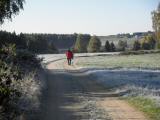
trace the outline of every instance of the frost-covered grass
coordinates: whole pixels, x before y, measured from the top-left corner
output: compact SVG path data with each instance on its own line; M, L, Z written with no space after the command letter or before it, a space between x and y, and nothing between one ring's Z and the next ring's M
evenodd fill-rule
M111 89L117 91L126 91L126 95L132 96L143 95L156 96L160 97L160 72L152 71L132 71L108 70L98 70L91 73L92 74L96 77L97 81L104 84L108 89Z
M38 95L40 94L40 90L41 86L40 87L41 82L38 78L38 72L34 72L40 70L41 68L40 63L40 59L37 59L35 54L30 53L29 51L25 50L16 49L16 45L11 44L7 45L1 46L0 53L0 119L3 120L13 120L18 119L18 117L24 114L31 113L33 113L38 105Z
M125 68L130 68L147 69L160 69L160 53L156 53L158 54L149 54L133 55L117 55L103 56L99 56L85 57L79 58L79 60L77 64L79 67L90 68L106 68L110 69Z
M20 94L19 98L18 96L12 97L12 101L9 103L16 108L15 113L17 119L29 119L32 118L33 120L35 116L35 119L37 114L38 114L40 107L40 98L42 89L44 86L44 82L42 80L44 76L44 72L43 74L42 71L38 71L34 72L31 72L25 75L21 81L14 81L12 84L12 85Z
M20 106L22 110L28 110L26 111L30 110L37 109L37 108L39 105L38 97L40 94L41 83L40 82L36 76L35 78L35 73L30 73L30 74L24 77L23 81L21 81L17 84L17 88L22 94L18 102L19 106L19 108Z
M95 77L98 82L104 85L110 90L120 95L122 99L124 99L128 101L129 103L137 108L141 111L143 112L153 120L160 120L160 114L159 116L160 110L160 72L158 71L137 71L117 70L96 70L89 73L91 74Z
M151 54L131 55L118 55L100 56L96 56L81 58L79 58L77 65L83 68L105 68L110 70L96 70L91 72L92 74L96 76L99 82L104 84L107 88L123 94L125 96L147 96L154 99L160 103L160 53L155 53L157 54ZM142 69L149 69L147 70L140 70ZM127 70L130 69L129 71Z
M126 100L132 105L137 108L141 111L145 113L150 119L155 120L160 120L160 113L159 115L160 111L160 106L158 105L157 104L155 101L148 98L142 97L128 97Z

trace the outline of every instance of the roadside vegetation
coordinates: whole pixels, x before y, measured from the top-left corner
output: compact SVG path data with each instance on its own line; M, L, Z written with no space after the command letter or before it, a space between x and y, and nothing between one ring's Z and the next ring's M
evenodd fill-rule
M7 32L3 31L0 31L0 119L3 120L15 120L30 119L31 116L34 120L33 116L37 116L38 110L40 106L40 100L41 90L43 86L43 85L41 80L43 75L41 72L43 71L41 68L41 59L38 59L36 55L33 53L41 53L40 48L33 48L33 46L31 50L31 45L34 45L35 41L31 43L33 44L28 44L29 42L27 38L26 40L24 34L17 35L14 33ZM6 0L2 0L0 3L0 26L4 23L6 19L12 20L13 16L18 14L21 9L23 9L24 0L12 0L8 1ZM47 44L42 43L41 46L45 45ZM38 45L38 43L36 40L36 44ZM53 48L51 45L51 49Z
M25 114L30 113L31 116L36 111L39 106L39 97L42 86L42 83L38 74L40 73L41 66L40 63L40 59L38 60L35 55L31 53L26 50L17 50L15 46L16 45L10 44L8 45L3 45L0 50L0 107L1 107L0 111L1 115L0 114L0 119L7 120L11 120L17 119L23 114ZM33 112L31 115L31 110ZM33 103L35 102L36 104Z

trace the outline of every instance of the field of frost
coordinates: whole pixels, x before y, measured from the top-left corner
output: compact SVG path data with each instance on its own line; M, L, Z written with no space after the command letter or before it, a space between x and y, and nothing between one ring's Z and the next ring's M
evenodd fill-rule
M108 89L112 89L113 91L118 92L123 94L123 96L148 96L148 97L156 99L160 101L160 61L159 63L160 58L160 54L152 54L132 55L117 55L120 53L112 53L108 54L102 53L104 54L98 53L85 53L81 54L75 54L76 57L79 57L77 65L83 68L90 69L89 73L95 76L99 82L103 83ZM44 58L44 63L46 63L59 60L60 59L65 59L65 54L59 54L55 55L51 54L49 55L42 55L38 56ZM101 68L105 70L100 70Z
M160 71L152 71L148 70L144 71L139 71L115 70L96 70L91 72L91 74L95 76L98 82L102 83L109 89L114 92L119 93L123 96L143 96L155 99L159 101L160 101Z
M160 54L158 53L154 54L149 54L133 55L117 55L101 56L85 57L87 58L81 57L83 58L79 58L77 65L84 68L98 68L115 69L121 69L125 68L130 69L148 69L159 70L160 68Z

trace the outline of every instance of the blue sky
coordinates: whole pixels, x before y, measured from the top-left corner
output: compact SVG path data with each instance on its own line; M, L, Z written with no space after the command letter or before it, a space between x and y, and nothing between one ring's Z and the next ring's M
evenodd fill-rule
M6 20L5 24L3 24L1 29L9 31L15 31L18 33L22 32L29 33L76 33L87 33L97 35L106 35L122 33L129 33L143 31L147 31L152 30L151 11L156 10L159 0L26 0L24 7L24 11L21 11L19 15L13 18L12 22Z

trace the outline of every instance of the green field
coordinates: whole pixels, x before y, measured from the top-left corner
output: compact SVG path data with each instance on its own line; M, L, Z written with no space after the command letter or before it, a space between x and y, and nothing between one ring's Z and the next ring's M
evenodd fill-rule
M157 53L153 54L149 54L133 55L114 55L102 56L86 57L79 58L77 64L79 67L90 68L103 68L114 69L127 68L131 69L129 68L147 69L160 69L160 53Z

